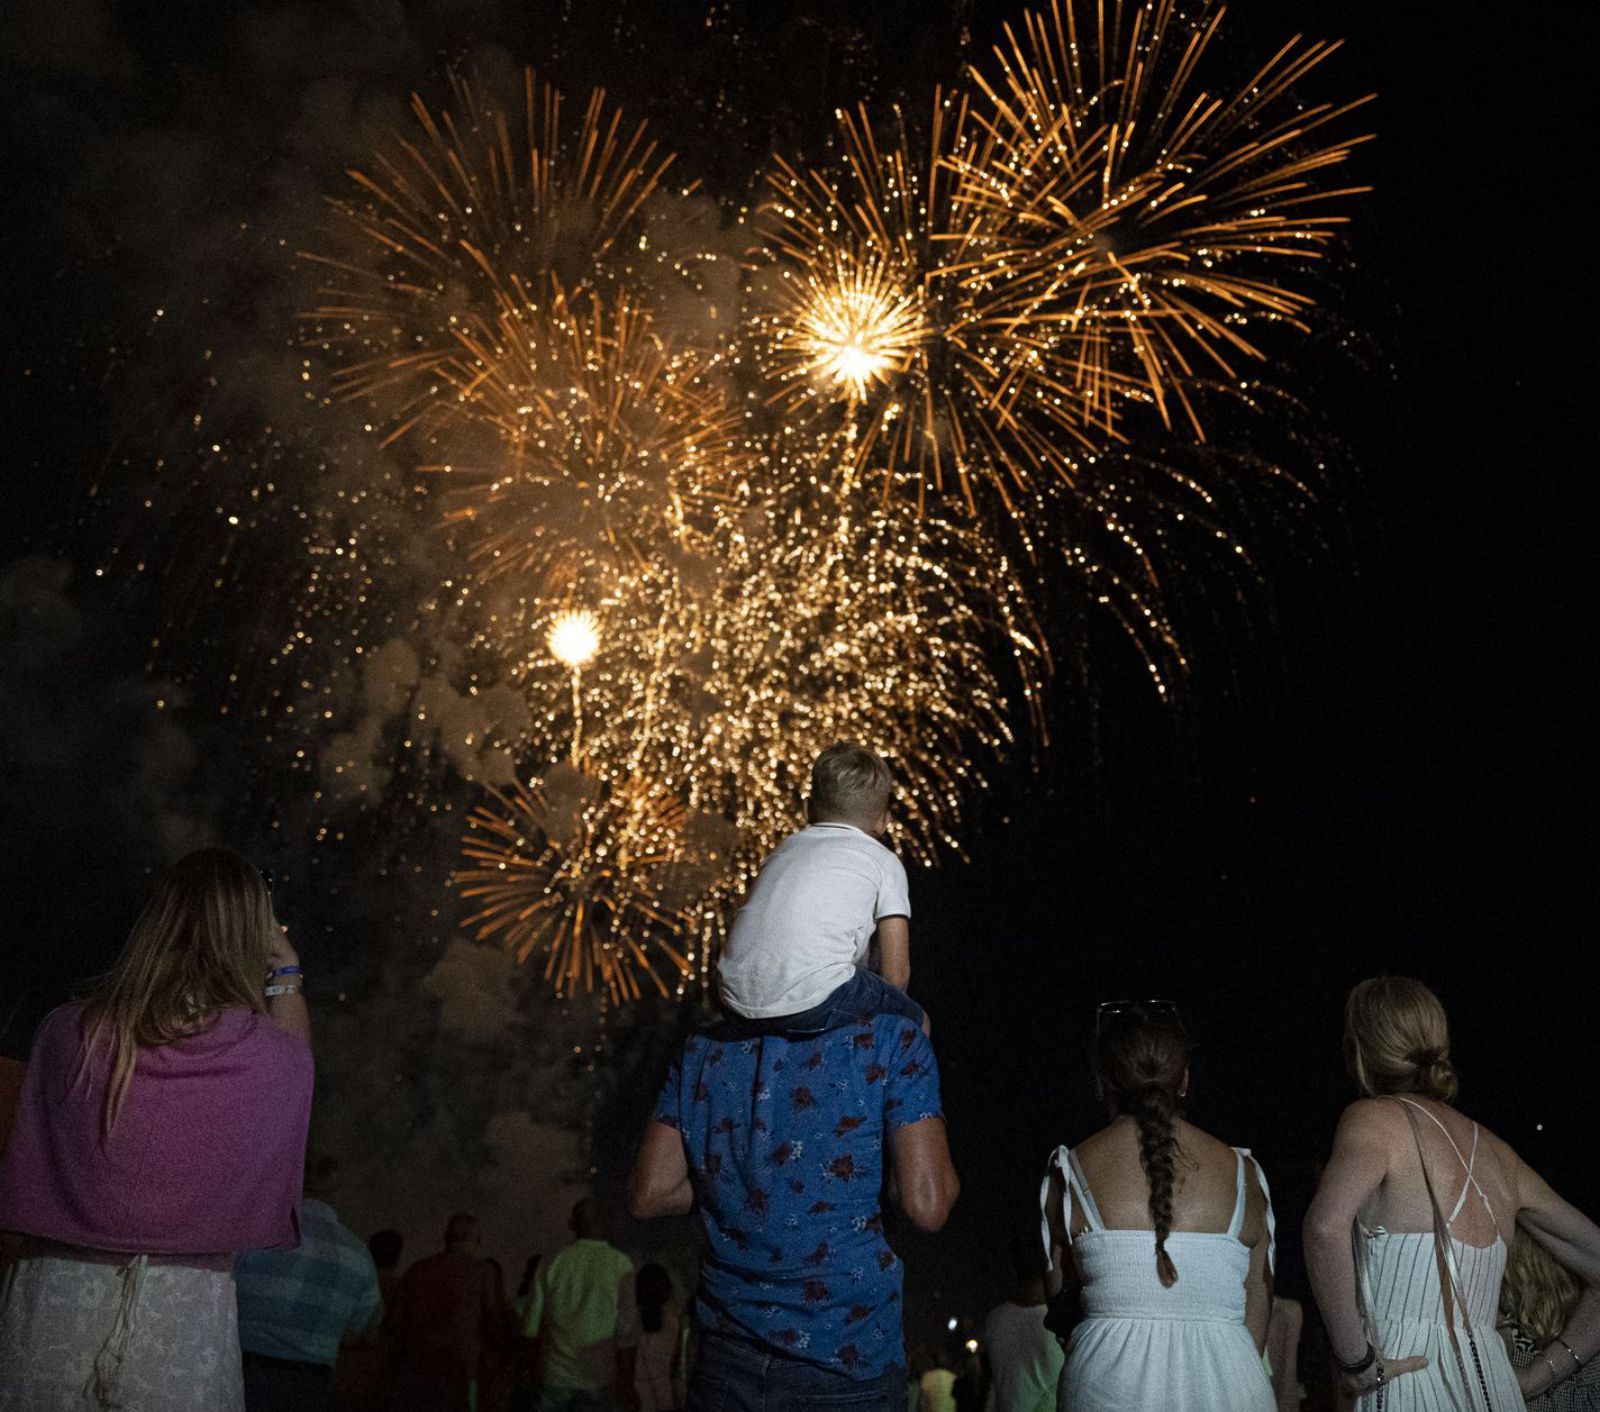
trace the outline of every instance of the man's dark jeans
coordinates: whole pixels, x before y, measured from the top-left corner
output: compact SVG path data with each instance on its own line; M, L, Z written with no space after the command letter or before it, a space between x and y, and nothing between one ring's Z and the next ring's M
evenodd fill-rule
M245 1350L242 1356L246 1412L317 1412L328 1407L333 1375L331 1366L275 1358Z
M894 1368L876 1378L858 1379L720 1335L707 1334L702 1340L687 1395L685 1412L906 1412L907 1382L905 1368Z

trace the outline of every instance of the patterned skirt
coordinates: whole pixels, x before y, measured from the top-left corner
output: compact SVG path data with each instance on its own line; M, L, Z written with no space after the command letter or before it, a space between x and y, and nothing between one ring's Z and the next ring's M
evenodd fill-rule
M0 1412L225 1412L243 1412L244 1404L234 1282L230 1269L153 1263L145 1256L77 1259L66 1256L29 1254L13 1263L0 1278Z

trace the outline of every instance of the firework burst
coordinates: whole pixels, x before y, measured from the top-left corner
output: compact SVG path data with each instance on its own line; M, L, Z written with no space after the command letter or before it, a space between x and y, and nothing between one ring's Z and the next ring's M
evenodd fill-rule
M691 960L673 943L688 919L682 903L669 901L672 867L682 857L687 813L681 801L659 785L633 780L611 785L577 770L557 765L533 783L490 792L492 802L477 806L460 845L463 864L451 878L463 898L477 908L464 923L479 939L504 945L522 963L543 956L543 976L561 994L602 991L613 1003L639 998L643 979L664 997L691 969Z
M739 891L798 814L814 755L839 738L862 739L893 762L899 846L923 862L961 848L962 820L992 767L1039 738L1052 647L1034 603L1077 632L1093 616L1120 623L1164 694L1187 660L1171 604L1194 581L1221 601L1251 573L1240 528L1274 514L1262 485L1311 494L1266 457L1231 458L1219 402L1277 420L1270 393L1240 371L1269 347L1262 325L1291 330L1309 322L1313 264L1343 220L1329 177L1355 143L1326 136L1353 105L1300 105L1295 92L1334 47L1294 42L1221 98L1201 86L1221 12L1186 18L1167 0L1062 0L1022 19L966 92L936 92L926 125L841 113L836 166L777 163L767 177L743 287L712 237L693 255L663 183L672 159L599 92L575 108L529 73L508 105L456 74L444 111L421 103L331 208L301 329L319 418L268 459L312 480L283 499L308 565L291 629L269 660L272 721L336 805L363 803L413 818L458 807L447 787L481 788L453 878L477 938L505 946L558 989L619 1002L703 978ZM722 259L715 302L692 273Z
M481 576L531 572L548 584L568 584L596 565L612 576L644 562L687 551L705 537L714 505L749 464L742 437L744 418L730 399L712 356L674 347L656 330L649 315L627 294L592 293L573 304L558 285L544 299L505 307L489 342L464 337L470 357L448 375L462 375L455 400L456 414L494 428L499 441L488 457L443 465L445 519L460 525L474 570Z
M865 112L839 114L843 172L802 169L778 158L758 220L767 244L759 259L753 327L758 360L775 388L770 400L785 411L813 417L841 432L855 465L888 468L893 474L881 489L907 491L924 505L930 492L959 492L972 507L991 490L1006 500L1040 479L1071 474L1067 450L1096 444L1084 401L1074 390L1076 354L1072 331L1054 320L1031 320L1008 259L995 257L996 243L956 172L988 164L992 140L969 123L965 98L936 92L927 131L916 133L897 109L892 130L881 141Z
M597 287L632 271L625 240L675 159L650 138L645 123L630 124L599 88L580 114L527 68L518 104L501 104L471 76L450 72L451 106L436 114L420 96L412 99L415 129L391 134L374 154L370 170L350 172L354 193L333 202L327 250L301 256L321 278L303 337L336 365L335 391L368 400L383 408L389 440L452 415L453 404L493 370L480 357L494 343L506 310L537 306L552 275L568 291Z
M1027 12L996 49L993 72L975 71L974 126L985 140L950 155L962 203L991 235L991 256L1011 270L1013 296L1030 307L1029 323L1071 331L1074 357L1067 373L1075 394L1105 418L1129 395L1154 404L1169 427L1175 403L1193 434L1205 434L1190 388L1200 378L1238 379L1238 360L1265 356L1250 328L1269 321L1303 330L1314 300L1305 273L1348 219L1337 204L1360 188L1326 183L1364 137L1330 135L1364 101L1303 103L1298 88L1340 45L1292 38L1244 82L1219 93L1203 87L1223 18L1221 5L1204 4L1192 15L1169 0L1053 0L1048 11ZM985 281L983 270L972 270L962 280Z

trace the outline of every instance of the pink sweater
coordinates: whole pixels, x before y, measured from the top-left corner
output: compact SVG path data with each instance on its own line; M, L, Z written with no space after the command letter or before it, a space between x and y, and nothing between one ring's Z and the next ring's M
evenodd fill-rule
M84 1082L74 1083L81 1051L82 1003L55 1009L39 1028L9 1144L0 1163L0 1229L103 1251L159 1255L206 1254L298 1246L302 1175L314 1069L309 1045L268 1018L237 1007L224 1010L207 1030L164 1046L141 1050L123 1106L109 1139L102 1137L103 1107L112 1058L102 1046Z

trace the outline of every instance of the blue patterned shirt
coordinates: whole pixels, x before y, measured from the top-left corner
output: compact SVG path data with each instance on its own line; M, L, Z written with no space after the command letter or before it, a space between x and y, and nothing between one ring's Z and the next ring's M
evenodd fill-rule
M336 1362L342 1339L375 1327L383 1311L376 1270L367 1247L339 1221L331 1207L307 1198L302 1204L301 1243L297 1249L257 1251L239 1254L235 1262L240 1346L245 1351L282 1359L332 1366Z
M715 1030L690 1037L657 1102L656 1119L679 1130L710 1249L703 1260L697 1308L702 1327L862 1380L905 1364L901 1310L902 1270L884 1235L881 1199L886 1177L886 1138L895 1128L942 1115L935 1055L920 1026L901 1016L878 1013L816 1035L731 1038Z

